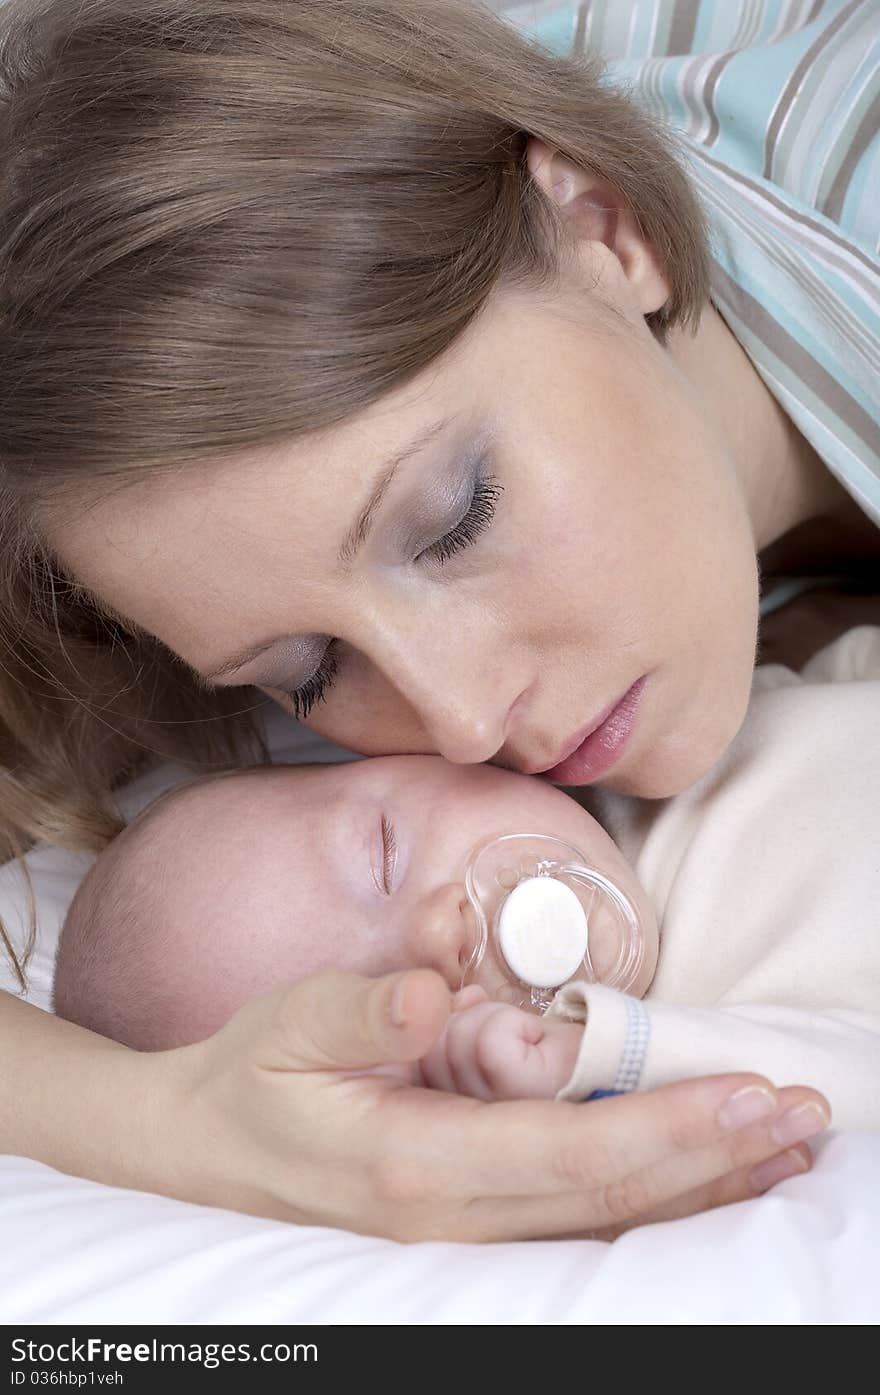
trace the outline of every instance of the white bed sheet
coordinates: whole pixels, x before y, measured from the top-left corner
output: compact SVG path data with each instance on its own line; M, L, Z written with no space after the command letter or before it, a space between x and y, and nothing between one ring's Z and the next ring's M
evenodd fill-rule
M478 1246L431 1243L408 1246L327 1229L289 1226L67 1177L28 1159L0 1157L0 1309L6 1324L75 1322L514 1323L874 1323L880 1314L880 1134L833 1133L818 1146L814 1170L753 1201L673 1223L637 1229L612 1243L573 1241ZM31 969L30 1001L46 1008L55 943L69 900L92 859L41 847L28 856L37 897L39 938ZM269 739L276 760L337 759L346 755L274 712L269 719ZM136 781L119 799L126 817L187 774L168 765ZM23 933L25 903L20 873L11 865L0 869L0 912L14 933ZM13 986L3 964L0 986Z
M829 1138L812 1174L781 1185L773 1195L693 1218L632 1231L613 1243L566 1241L485 1246L442 1244L405 1245L326 1229L294 1227L84 1182L21 1159L0 1159L0 1310L6 1324L33 1322L475 1324L546 1323L663 1324L874 1323L878 1316L880 1216L876 1197L879 1154L876 1134Z

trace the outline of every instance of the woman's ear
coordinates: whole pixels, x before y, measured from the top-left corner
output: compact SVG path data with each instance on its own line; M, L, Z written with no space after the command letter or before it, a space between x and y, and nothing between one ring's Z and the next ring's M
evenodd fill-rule
M577 165L536 137L530 137L527 146L527 161L530 174L547 196L557 204L562 215L582 240L601 244L613 253L627 282L629 292L640 314L645 315L660 309L670 296L669 282L652 246L646 241L629 206L613 185Z

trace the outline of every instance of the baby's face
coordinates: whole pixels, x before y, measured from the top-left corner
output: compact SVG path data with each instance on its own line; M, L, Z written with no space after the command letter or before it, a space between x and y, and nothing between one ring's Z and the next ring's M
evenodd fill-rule
M438 970L452 990L458 989L475 941L476 921L464 887L465 868L475 846L496 835L527 832L549 835L573 844L630 898L642 922L647 946L639 978L627 991L641 996L653 977L657 954L656 920L648 899L619 850L598 823L569 797L548 783L486 765L458 766L433 756L393 756L335 765L278 767L242 772L191 788L173 813L160 853L169 889L164 906L174 938L172 971L199 987L193 1036L212 1032L250 997L328 968L375 976L415 966Z

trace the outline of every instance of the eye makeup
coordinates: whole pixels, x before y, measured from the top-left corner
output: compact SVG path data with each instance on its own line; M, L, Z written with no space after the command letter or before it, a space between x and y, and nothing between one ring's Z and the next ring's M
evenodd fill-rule
M477 457L464 471L456 472L466 482L470 480L466 505L459 513L455 523L444 527L443 531L426 545L416 540L423 531L413 522L407 522L406 530L409 540L402 549L405 555L413 554L413 564L443 566L455 555L474 545L493 523L503 487L489 470L489 447L485 434L480 441ZM324 701L340 669L339 657L334 653L335 641L331 639L316 670L305 682L294 689L280 689L290 701L297 719L304 720L315 706ZM427 510L423 499L419 507L419 516L430 511L430 499Z
M468 507L458 523L420 553L417 559L430 558L441 564L460 551L473 544L480 535L490 527L494 517L497 503L503 490L494 477L482 472L477 475Z
M335 641L331 640L324 652L317 669L304 683L294 690L280 689L290 701L298 720L304 720L315 705L323 701L338 671L339 663L333 652Z

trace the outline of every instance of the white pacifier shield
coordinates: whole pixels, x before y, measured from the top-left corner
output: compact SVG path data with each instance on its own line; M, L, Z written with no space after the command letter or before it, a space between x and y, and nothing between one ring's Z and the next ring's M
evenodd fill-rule
M498 938L503 955L513 973L523 982L539 988L555 987L564 983L576 972L584 957L587 948L588 930L586 915L576 895L567 885L548 876L527 878L518 884L502 904L498 922Z

